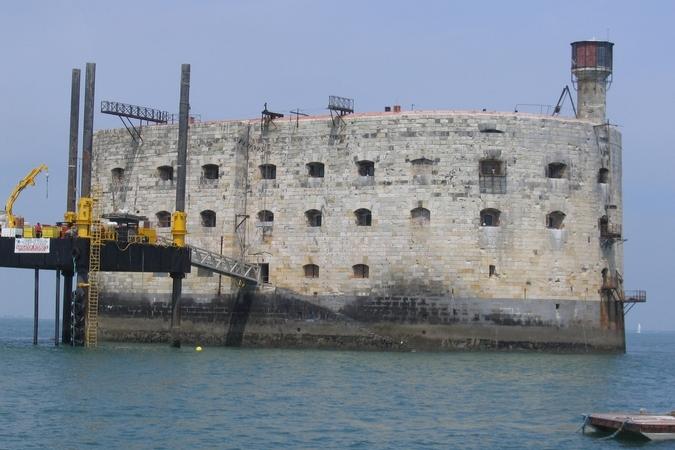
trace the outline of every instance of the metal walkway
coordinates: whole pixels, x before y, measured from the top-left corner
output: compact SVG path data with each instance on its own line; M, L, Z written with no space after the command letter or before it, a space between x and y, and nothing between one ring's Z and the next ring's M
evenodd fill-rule
M200 267L213 272L251 283L259 284L259 265L247 263L191 245L186 246L191 249L191 265L195 267ZM173 245L171 238L157 236L157 243L168 246Z
M188 246L191 250L191 266L200 267L209 270L213 272L232 277L256 284L259 282L259 265L247 263L215 253L190 245Z

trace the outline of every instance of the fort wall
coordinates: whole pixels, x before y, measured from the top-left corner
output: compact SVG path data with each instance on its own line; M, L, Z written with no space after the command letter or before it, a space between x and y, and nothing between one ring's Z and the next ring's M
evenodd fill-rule
M559 329L583 324L584 330L618 329L602 318L602 273L623 273L621 243L604 237L603 226L620 227L622 219L621 180L621 136L615 128L583 120L512 113L419 111L347 115L338 121L327 117L277 119L263 128L258 120L190 124L187 179L188 243L269 266L268 283L257 292L261 299L283 293L331 314L344 314L357 321L410 321L397 315L402 299L434 299L450 318L460 315L465 323L495 325L495 314L518 317L520 326L529 320ZM177 125L161 125L142 128L142 143L135 143L125 129L98 131L94 143L94 182L102 188L104 206L149 216L157 226L162 213L174 210L175 186L166 176L167 166L175 171ZM119 303L128 300L164 303L171 294L171 279L165 274L103 274L103 290ZM193 269L184 282L184 295L199 304L219 298L236 298L239 286L228 278ZM169 235L169 227L162 227L159 233ZM323 163L323 177L315 163Z

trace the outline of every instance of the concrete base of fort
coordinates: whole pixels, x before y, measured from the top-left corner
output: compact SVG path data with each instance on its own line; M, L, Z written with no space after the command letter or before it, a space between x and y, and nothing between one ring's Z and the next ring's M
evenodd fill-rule
M242 290L236 295L211 298L183 298L180 327L172 331L186 344L268 348L306 348L393 351L516 350L570 351L577 352L622 352L625 348L622 305L614 302L532 299L462 299L429 296L307 297L284 291L264 292ZM169 297L154 296L153 300L139 295L108 295L103 298L99 336L105 341L155 343L169 343L171 338Z

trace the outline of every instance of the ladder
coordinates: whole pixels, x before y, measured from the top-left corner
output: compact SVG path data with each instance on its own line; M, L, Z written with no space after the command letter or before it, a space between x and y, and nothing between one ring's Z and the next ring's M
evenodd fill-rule
M92 200L92 213L90 231L89 273L88 276L88 293L86 311L85 336L85 347L97 347L99 292L99 280L102 234L102 228L100 218L100 202L98 190L93 190L91 198Z

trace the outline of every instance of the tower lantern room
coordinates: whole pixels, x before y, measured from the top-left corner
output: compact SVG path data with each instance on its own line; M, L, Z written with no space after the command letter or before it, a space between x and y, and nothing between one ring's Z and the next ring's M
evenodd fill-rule
M606 92L612 82L613 60L613 43L606 41L578 41L572 43L572 63L571 67L573 83L577 91L578 118L591 120L595 122L604 122L606 118Z

